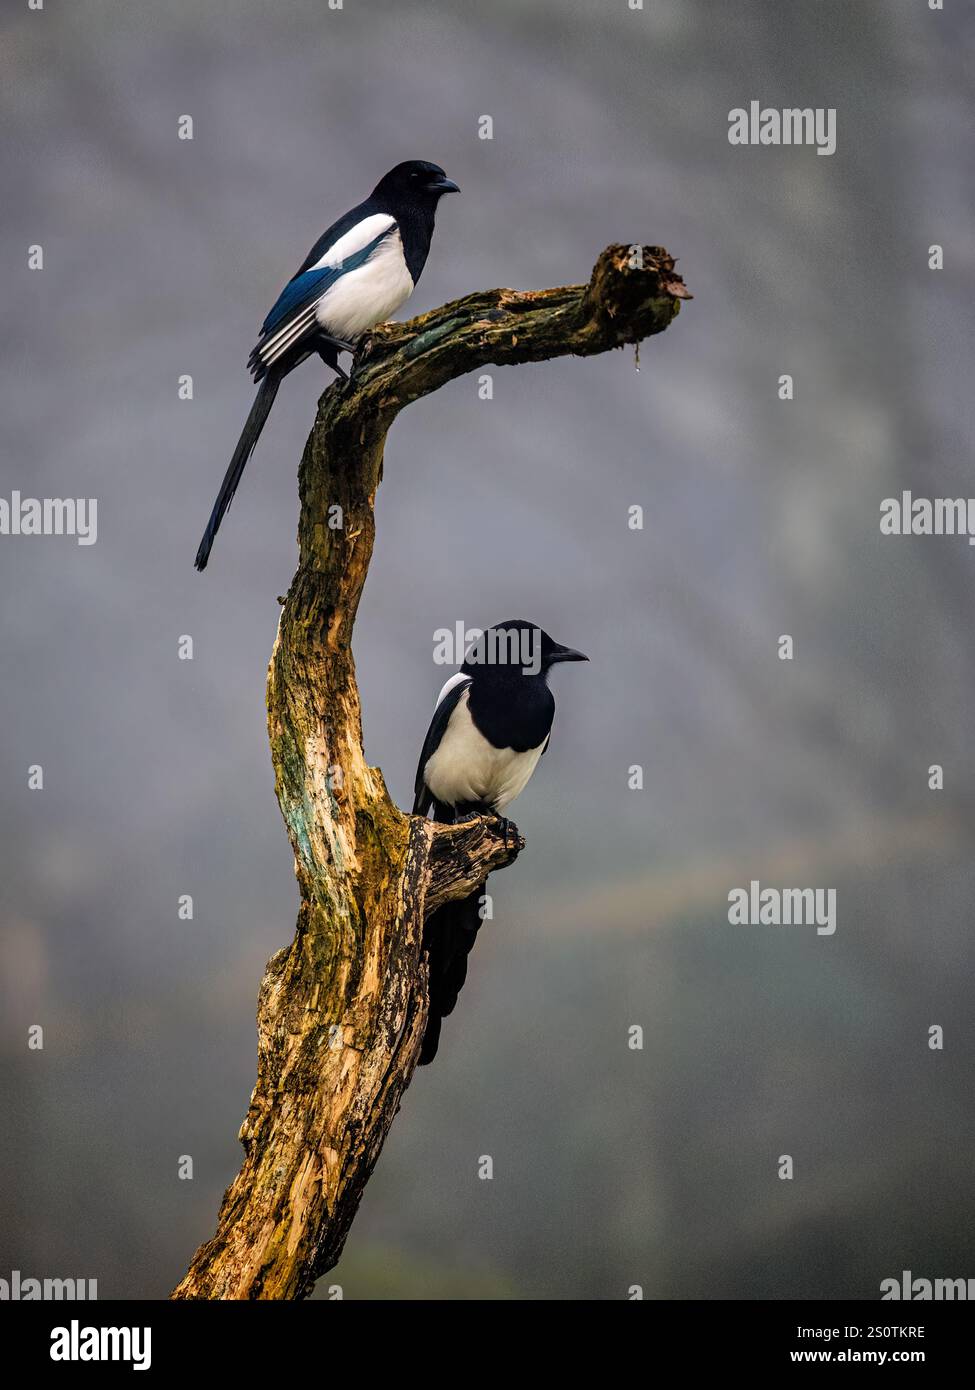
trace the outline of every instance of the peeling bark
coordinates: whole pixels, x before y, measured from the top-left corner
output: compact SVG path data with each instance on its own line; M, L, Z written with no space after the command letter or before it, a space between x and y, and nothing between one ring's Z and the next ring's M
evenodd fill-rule
M527 293L497 290L470 295L404 324L385 325L361 345L351 383L334 382L323 394L300 467L299 565L280 616L267 683L268 726L277 796L295 855L300 903L295 939L268 963L258 1002L258 1077L240 1133L245 1162L224 1197L214 1237L199 1248L173 1299L302 1298L339 1257L363 1192L416 1063L426 1021L426 967L421 948L424 917L445 902L466 896L515 856L487 819L444 827L402 814L390 801L380 771L366 765L350 638L374 543L374 504L388 428L404 405L479 367L591 354L637 342L666 328L688 296L672 259L662 248L612 246L600 256L589 284ZM335 508L341 507L342 527L328 525Z

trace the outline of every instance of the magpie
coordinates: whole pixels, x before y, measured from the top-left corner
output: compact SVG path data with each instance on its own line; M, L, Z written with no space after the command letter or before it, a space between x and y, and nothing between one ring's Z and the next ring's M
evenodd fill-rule
M545 631L523 620L508 620L484 631L469 650L459 672L444 684L421 752L416 777L413 813L442 822L454 822L480 813L495 817L506 840L512 827L500 813L524 789L549 743L556 703L546 681L551 667L557 663L589 660L583 653L556 643ZM467 959L480 925L479 890L467 898L445 904L429 916L423 934L429 969L429 1013L418 1065L431 1063L438 1049L442 1019L452 1012L467 975Z
M268 314L247 364L259 389L216 500L194 562L198 571L205 570L216 533L271 409L282 378L315 352L343 379L348 378L337 362L340 351L354 351L354 339L391 316L409 297L419 279L429 252L439 198L460 189L438 165L423 160L399 163L381 179L370 196L330 226L317 241Z

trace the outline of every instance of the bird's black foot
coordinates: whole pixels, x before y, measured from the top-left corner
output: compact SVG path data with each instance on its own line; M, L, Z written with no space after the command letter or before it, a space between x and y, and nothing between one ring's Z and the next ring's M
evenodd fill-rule
M318 353L325 365L332 369L339 378L346 382L350 380L349 376L338 364L338 353L347 351L354 354L355 346L349 342L321 333L316 340Z
M476 816L481 816L492 820L498 833L502 837L505 849L514 851L515 856L520 852L520 834L515 824L503 816L490 804L483 802L471 802L458 805L455 809L455 820L460 821Z
M506 818L495 813L497 828L502 837L505 849L513 851L516 856L520 851L519 841L520 837L518 830L515 824Z
M493 806L483 804L478 807L479 813L493 819L497 831L502 838L505 849L513 849L518 850L519 833L514 823L499 813Z

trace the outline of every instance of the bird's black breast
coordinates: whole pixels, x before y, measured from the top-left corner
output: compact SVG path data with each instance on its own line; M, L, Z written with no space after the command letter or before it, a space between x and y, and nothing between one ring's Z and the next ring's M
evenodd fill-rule
M421 208L399 209L395 214L399 228L406 265L415 286L424 267L430 248L434 226L434 212Z
M502 682L472 680L469 698L469 711L476 728L495 748L511 748L517 752L525 752L539 747L550 733L554 717L555 703L554 698L543 678L518 675Z

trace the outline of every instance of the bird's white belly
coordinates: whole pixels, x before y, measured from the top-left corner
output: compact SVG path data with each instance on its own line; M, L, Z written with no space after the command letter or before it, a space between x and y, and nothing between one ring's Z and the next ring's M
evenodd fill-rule
M468 693L465 692L452 713L440 744L425 764L424 777L427 786L437 799L449 805L457 805L463 802L484 802L500 810L516 798L530 779L544 748L544 743L537 748L523 752L494 748L475 727L468 711Z
M350 340L389 318L409 298L414 286L404 259L400 234L398 230L387 236L365 264L344 274L326 293L318 304L316 315L319 325L332 336Z

